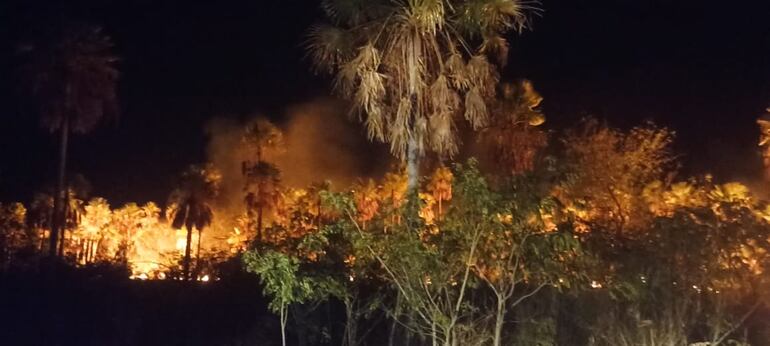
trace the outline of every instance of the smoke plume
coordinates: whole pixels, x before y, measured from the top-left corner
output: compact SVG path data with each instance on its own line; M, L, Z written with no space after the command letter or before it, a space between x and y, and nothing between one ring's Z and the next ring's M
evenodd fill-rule
M280 151L266 153L266 160L275 164L280 169L282 185L289 187L305 187L315 182L331 181L333 188L341 189L347 186L357 178L380 175L389 165L392 159L384 145L374 144L367 140L362 125L346 117L346 107L337 102L329 100L316 100L309 102L290 106L278 117L269 117L283 119L274 123L283 131L285 147ZM223 176L219 205L224 210L243 210L243 193L244 179L241 173L241 163L248 159L247 154L240 144L245 124L263 115L255 115L244 121L239 121L223 117L215 118L207 124L206 131L209 136L207 151L208 160L220 170Z

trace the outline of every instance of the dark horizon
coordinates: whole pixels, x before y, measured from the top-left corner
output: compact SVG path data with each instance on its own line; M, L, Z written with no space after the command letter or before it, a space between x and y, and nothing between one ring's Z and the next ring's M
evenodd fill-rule
M293 105L330 96L329 78L312 74L302 44L307 28L320 19L317 0L289 0L277 2L237 1L207 5L177 2L80 0L60 6L51 1L10 0L0 5L0 113L4 124L0 132L0 201L29 200L35 191L41 191L53 181L57 141L38 125L37 115L23 107L17 85L15 46L54 18L76 19L98 24L114 39L117 54L121 57L119 95L122 115L117 123L102 125L90 134L74 137L70 150L69 173L82 173L93 185L93 195L103 196L116 206L129 201L165 201L176 176L186 165L206 160L204 125L214 117L241 119L260 113L280 122L285 119L285 110ZM535 19L533 30L514 36L504 79L529 78L545 98L543 106L549 129L559 130L575 124L582 117L592 115L624 128L649 120L677 131L676 150L683 155L683 175L711 172L720 180L737 179L755 183L761 175L761 161L756 146L758 134L754 121L770 103L770 25L766 20L770 5L758 2L727 8L718 2L686 0L673 5L666 1L601 0L588 3L543 0L543 16Z

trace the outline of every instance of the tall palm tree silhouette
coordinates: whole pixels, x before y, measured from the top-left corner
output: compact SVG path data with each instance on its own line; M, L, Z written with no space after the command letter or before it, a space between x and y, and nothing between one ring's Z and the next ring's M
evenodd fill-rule
M111 53L113 44L109 36L103 34L101 28L83 24L69 24L56 34L47 36L35 42L23 45L20 50L26 59L22 67L26 88L34 100L40 114L42 125L52 132L57 132L59 136L59 160L51 226L49 254L54 257L57 253L57 246L60 230L65 226L66 204L66 173L67 151L70 132L77 133L86 133L94 129L101 119L118 114L116 88L119 75L116 67L117 57Z
M172 220L172 228L177 229L185 227L187 231L185 251L183 262L183 273L185 280L190 280L191 251L193 228L197 229L199 233L198 242L198 256L200 256L200 247L203 229L212 223L213 217L213 203L218 193L221 180L221 175L210 166L201 166L193 165L182 173L177 187L171 194L169 200L170 216Z

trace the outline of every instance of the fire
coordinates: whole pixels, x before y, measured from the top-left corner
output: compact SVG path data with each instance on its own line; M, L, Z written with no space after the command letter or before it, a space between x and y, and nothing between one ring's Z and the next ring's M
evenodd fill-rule
M116 209L110 207L106 200L96 197L86 203L73 198L73 209L77 209L77 217L71 222L64 235L64 255L75 263L84 266L102 262L123 263L129 267L131 273L129 278L136 280L163 280L168 278L170 273L179 272L180 264L187 245L187 229L175 229L162 216L160 209L153 202L142 206L131 203ZM233 254L243 250L250 236L239 228L225 222L220 222L205 229L202 233L193 228L191 240L191 256L193 265L208 262L199 259L221 252ZM37 227L41 249L47 242L48 230L42 227ZM201 273L205 269L195 268L200 274L197 280L205 282L215 278L211 273Z

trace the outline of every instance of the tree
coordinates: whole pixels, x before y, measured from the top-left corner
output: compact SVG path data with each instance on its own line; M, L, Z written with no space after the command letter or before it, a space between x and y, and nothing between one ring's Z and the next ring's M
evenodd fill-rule
M758 144L762 149L763 163L765 167L765 177L770 179L770 122L767 117L770 117L770 107L768 107L765 113L762 118L757 119L757 123L759 127L760 131L760 136Z
M543 99L528 80L522 80L515 83L503 83L500 88L501 93L491 110L489 125L479 133L485 150L499 168L502 174L518 174L534 170L536 154L547 145L547 135L538 127L545 122L545 116L538 108Z
M53 213L53 198L51 195L44 193L36 193L34 196L27 214L27 222L28 226L35 231L40 242L36 247L42 254L45 245L44 242L50 235L50 226L52 225Z
M249 159L242 162L242 173L246 180L244 188L247 213L250 221L254 219L254 213L256 213L256 221L257 239L261 241L263 237L263 225L264 211L274 206L279 193L280 173L276 166L266 161L266 155L283 149L283 139L282 132L270 122L260 118L248 124L242 137L242 143L249 155Z
M621 339L648 344L651 339L680 339L691 345L694 339L704 345L737 344L730 340L751 315L767 301L767 270L770 265L770 227L765 206L756 202L746 187L736 183L718 185L706 184L694 185L691 193L704 196L694 204L676 206L672 212L658 216L647 230L622 244L623 256L604 257L611 278L609 287L617 298L610 304L625 307L631 314L609 310L610 321L602 321L597 325L599 345L614 345ZM645 330L638 332L638 323L646 324ZM600 249L609 244L597 244ZM611 326L605 331L600 331L607 325ZM674 206L680 201L672 200Z
M116 254L118 247L114 242L117 237L115 229L111 227L114 221L113 214L107 201L102 198L92 198L85 207L84 215L79 225L77 234L80 239L79 249L76 260L81 264L86 264L94 262L98 260L111 260Z
M10 268L17 253L28 245L32 245L25 227L25 220L27 211L22 203L10 203L4 205L0 202L0 271L6 271Z
M451 345L463 342L458 338L461 331L473 329L466 323L476 306L469 299L471 287L474 281L473 267L478 257L479 244L484 228L474 219L447 216L440 230L416 213L404 213L405 221L394 225L389 214L402 212L395 209L379 214L377 219L369 221L371 225L367 230L362 227L362 209L357 206L355 194L331 194L327 200L342 217L330 227L346 229L356 262L372 263L375 273L370 274L390 284L397 297L396 302L405 308L403 314L399 312L399 306L394 307L387 315L410 332L430 340L435 345ZM468 193L475 198L486 198L483 194Z
M675 162L671 149L674 133L666 128L660 128L650 124L639 126L625 132L602 125L594 120L587 120L579 129L568 132L564 142L566 149L565 168L566 178L556 189L555 194L566 210L578 220L583 230L592 228L620 234L633 229L640 229L648 225L651 216L643 197L643 191L649 185L656 182L666 183L673 173Z
M117 104L116 87L119 73L115 65L118 59L110 52L113 46L111 39L102 32L101 28L87 25L67 25L61 32L20 48L27 58L22 70L28 90L38 108L43 126L52 132L59 132L59 161L50 238L49 255L53 257L57 254L57 247L60 230L64 227L66 210L66 172L67 150L70 132L77 133L85 133L91 131L101 119L117 114Z
M439 221L440 221L443 214L443 202L451 200L452 196L452 187L453 175L450 169L443 166L436 169L433 175L431 175L429 184L428 185L428 189L437 203L438 208L437 213Z
M61 233L59 238L58 255L61 257L65 255L75 255L77 252L77 246L72 247L72 240L68 245L66 235L66 231L73 231L77 229L82 215L84 214L84 209L85 203L83 198L85 197L85 191L74 184L68 188L65 195L62 219ZM70 236L70 241L74 237Z
M187 232L185 251L183 262L183 276L185 280L190 280L191 252L193 227L199 231L198 244L198 255L200 255L200 247L203 228L211 224L213 217L213 202L219 191L221 176L211 165L200 166L194 165L182 173L177 187L172 193L169 199L169 207L171 211L172 227L176 229L186 228Z
M114 211L112 221L113 226L117 232L117 238L121 239L119 243L117 258L127 264L128 264L129 255L133 250L133 245L136 238L136 234L140 226L141 226L140 221L142 218L143 210L135 203L129 203Z
M286 328L288 317L288 309L291 304L301 303L310 298L314 292L310 280L299 275L299 263L296 258L279 252L269 251L263 254L257 251L249 251L242 256L247 271L258 275L263 286L263 293L271 298L269 308L275 313L279 314L281 330L282 345L286 346Z
M536 10L530 3L518 0L411 0L399 1L327 0L321 4L329 23L317 25L311 29L308 48L316 70L335 74L334 88L344 97L353 100L352 112L364 120L369 138L390 143L391 153L408 162L409 190L415 191L418 184L418 159L429 150L446 157L457 153L457 144L455 119L461 115L477 130L488 123L487 101L494 96L498 76L497 67L488 58L494 56L500 66L506 63L509 45L503 35L511 29L522 30L529 25L529 13Z
M288 188L283 190L277 204L275 219L276 221L270 229L269 237L266 238L266 243L270 243L274 246L278 246L285 250L287 242L292 243L305 239L308 235L320 232L325 219L329 218L323 207L321 197L322 193L330 188L329 182L311 184L308 188Z
M537 185L541 176L517 176L497 190L491 188L472 162L458 177L458 187L453 204L453 212L447 220L448 224L471 224L484 230L479 235L478 258L473 267L474 273L491 292L495 302L492 335L493 346L503 345L503 328L508 311L520 308L520 304L535 296L544 288L551 287L559 289L576 285L581 281L583 270L578 266L585 257L578 240L571 232L568 224L550 228L545 219L557 205Z
M408 178L405 170L402 168L395 171L386 173L383 178L382 187L380 190L380 200L390 207L391 223L395 225L400 224L401 218L401 213L397 212L404 204L407 197L408 189Z
M246 205L248 219L251 227L254 226L253 221L256 216L256 229L257 239L260 241L264 240L263 230L264 216L265 210L275 208L277 200L280 196L280 171L273 165L264 161L260 161L253 164L248 164L244 163L242 172L246 179L244 188L245 194L244 200Z
M360 179L353 184L353 192L359 220L357 221L361 222L362 228L366 229L367 222L373 219L379 211L380 201L379 189L373 179L364 180Z

